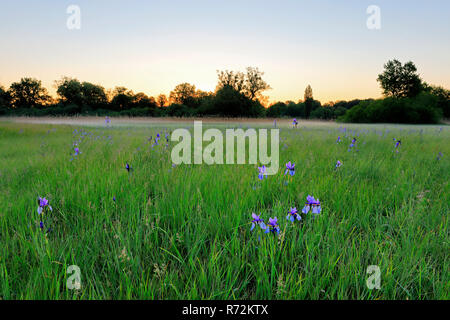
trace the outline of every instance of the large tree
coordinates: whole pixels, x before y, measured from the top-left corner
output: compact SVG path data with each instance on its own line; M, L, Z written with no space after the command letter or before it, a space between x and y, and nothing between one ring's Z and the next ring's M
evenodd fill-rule
M113 92L113 97L111 101L111 103L113 107L113 109L120 111L122 110L126 110L132 108L132 105L134 101L134 95L133 91L128 89L124 87L116 87Z
M9 94L11 98L11 103L14 108L24 108L40 106L45 105L51 102L51 98L48 94L47 90L42 86L42 82L34 78L23 78L18 82L12 83L9 89Z
M65 104L74 104L78 106L87 106L94 109L100 108L106 105L108 100L106 95L105 90L102 86L93 84L88 82L81 82L77 79L67 77L63 77L61 80L55 81L55 85L57 88L57 93L59 97L61 102Z
M168 100L165 94L160 94L157 98L157 105L162 108L166 106L168 102Z
M176 86L173 91L170 92L170 94L169 98L171 103L181 104L188 105L192 104L196 97L196 86L188 83L183 83Z
M413 62L410 61L402 65L401 61L395 60L389 60L384 66L384 72L378 75L377 81L379 82L383 90L383 94L386 96L390 96L398 98L401 97L412 97L417 95L423 88L422 80L417 73L417 69Z
M241 72L236 72L227 70L223 71L221 71L217 70L218 78L218 84L216 88L216 92L223 88L228 86L232 88L238 92L243 92L245 83L245 74Z
M154 98L152 97L147 96L145 93L141 92L139 92L133 96L133 107L138 108L146 108L153 109L157 107L157 104Z
M247 67L246 73L238 71L237 72L228 70L222 71L217 71L218 77L218 84L216 88L216 92L226 87L229 87L238 92L247 96L251 100L264 100L264 97L262 96L262 92L271 88L262 78L265 72L260 72L258 68L251 67Z
M249 98L252 100L255 100L259 98L262 92L271 88L262 78L264 72L259 71L258 68L248 67L247 72L245 78L245 82L244 89L247 96Z
M64 77L60 80L55 81L55 85L57 89L57 93L61 102L65 104L75 104L79 106L83 106L83 96L82 85L80 81L76 79L67 77Z
M305 112L305 117L308 119L310 116L312 109L314 100L313 97L313 93L312 89L310 85L308 85L305 90L304 96Z

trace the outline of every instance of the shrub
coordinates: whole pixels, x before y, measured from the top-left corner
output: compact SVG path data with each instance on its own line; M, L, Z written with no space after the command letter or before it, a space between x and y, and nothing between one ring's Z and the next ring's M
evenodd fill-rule
M429 93L423 92L415 97L407 98L397 98L391 97L370 101L363 101L354 107L348 110L339 120L346 122L365 123L420 123L425 124L438 123L443 114L440 111L437 107L437 97Z

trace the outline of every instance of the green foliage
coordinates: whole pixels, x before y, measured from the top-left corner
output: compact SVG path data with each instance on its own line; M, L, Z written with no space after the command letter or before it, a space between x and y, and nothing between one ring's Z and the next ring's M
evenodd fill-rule
M437 98L437 108L439 108L442 112L443 116L446 118L450 118L450 90L448 90L440 86L427 86L425 90L433 95Z
M334 115L334 111L332 107L317 107L311 114L311 118L322 119L322 120L329 119L333 119Z
M278 118L283 117L288 115L288 107L285 103L281 102L278 102L272 105L268 108L266 113L267 117L276 118Z
M402 65L400 61L395 59L393 60L389 60L384 66L385 69L383 73L378 76L377 81L380 82L383 92L386 96L399 97L413 97L421 92L423 89L422 81L416 72L417 70L413 62L410 61Z
M34 108L42 106L48 104L52 98L48 94L46 89L42 86L42 82L34 78L22 78L19 82L15 82L11 84L9 91L9 95L11 98L11 104L13 108Z
M60 98L60 102L65 105L70 105L73 107L66 109L75 112L72 114L80 113L84 109L96 110L105 107L107 103L107 99L105 89L101 86L86 82L81 83L79 80L66 77L64 77L60 80L56 81L57 93ZM77 106L76 108L72 106Z
M260 104L258 100L252 100L243 93L236 90L230 85L225 85L217 90L216 94L213 97L209 96L202 99L201 105L198 111L200 113L198 114L233 117L257 117L264 116L264 107Z
M195 111L187 106L182 104L178 104L174 103L169 106L170 107L165 108L165 112L167 116L174 117L186 117L193 116L195 115Z
M365 123L421 123L425 124L430 123L438 123L442 115L440 111L437 107L437 97L431 94L424 92L413 98L398 98L390 97L383 99L368 101L364 101L346 112L342 119L344 122Z
M197 96L197 91L195 85L192 85L188 83L183 83L176 86L173 91L170 92L170 94L169 98L171 102L171 103L183 105L192 105L194 101Z
M9 92L5 90L1 85L0 88L0 115L2 115L6 113L10 103L10 99Z
M305 112L305 117L306 119L310 118L311 113L313 110L313 102L314 102L312 89L310 85L308 85L305 90L304 96Z
M259 99L264 91L271 89L271 88L262 78L264 73L257 68L251 67L247 67L245 75L243 72L237 71L237 72L225 70L226 71L217 71L218 77L218 84L216 90L217 92L225 87L229 87L238 92L244 95L251 100L255 100Z
M106 95L105 90L102 86L93 84L88 82L83 82L82 85L82 89L83 99L84 105L90 106L93 110L104 107L107 103L107 99Z
M197 90L194 84L184 83L178 85L170 92L169 102L165 95L159 95L156 100L141 92L136 94L124 87L116 87L114 91L106 92L102 86L65 77L55 83L59 100L54 102L38 80L24 77L20 82L13 83L8 91L0 87L0 115L21 115L34 116L57 115L112 115L139 116L170 116L181 117L204 116L249 117L270 117L275 118L290 117L327 120L339 119L339 121L360 122L437 123L442 116L450 118L450 90L436 86L429 86L420 79L412 62L408 62L403 65L397 59L386 62L384 72L377 77L387 97L386 101L373 99L330 102L322 106L320 102L314 99L311 85L307 86L304 93L304 100L297 103L291 101L274 103L266 110L261 103L266 104L267 100L261 93L271 88L263 79L264 73L257 68L247 67L246 72L218 71L218 82L215 93Z

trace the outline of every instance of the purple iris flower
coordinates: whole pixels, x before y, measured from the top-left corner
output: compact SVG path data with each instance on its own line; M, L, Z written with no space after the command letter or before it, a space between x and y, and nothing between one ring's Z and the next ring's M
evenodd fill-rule
M296 218L299 222L301 220L301 216L299 215L296 207L293 208L291 207L286 218L290 221L293 222L294 222Z
M311 209L313 214L320 214L321 210L321 204L319 200L320 199L316 199L312 196L308 195L307 198L307 200L303 209L302 208L302 213L307 214Z
M261 166L263 167L258 167L259 173L258 178L261 180L265 179L264 178L264 174L267 179L267 174L265 165Z
M289 173L292 177L295 173L295 164L293 163L291 164L290 160L287 164L286 162L286 167L285 176L289 171Z
M43 198L39 197L39 205L40 207L44 207L48 205L49 203L49 202L45 197Z
M442 152L439 152L438 157L437 155L437 160L441 160L441 159L443 156Z
M266 226L263 220L263 219L259 218L261 217L259 216L254 213L252 213L252 219L253 217L251 228L250 230L252 231L255 227L258 224L261 228L265 230L266 228Z
M356 146L356 138L353 138L349 147L348 151L352 150L350 149Z
M116 197L114 195L113 197L113 201L115 202L116 201Z
M341 167L342 163L342 162L338 160L335 167L336 169L340 167Z
M265 233L271 233L269 232L275 233L275 232L279 233L280 229L279 230L279 226L277 222L277 217L273 218L269 218L269 222L267 226L266 225Z
M293 126L297 127L298 123L297 119L295 117L293 120Z
M127 162L125 167L128 172L132 171L132 167L127 163L129 162Z
M75 151L74 155L76 156L80 154L82 152L80 152L78 147L75 147L74 150Z
M51 211L52 211L52 207L49 205L49 201L44 197L44 198L39 197L38 202L39 204L37 209L38 213L39 214L40 214L47 208Z
M336 141L336 143L338 143L342 140L341 139L339 135Z

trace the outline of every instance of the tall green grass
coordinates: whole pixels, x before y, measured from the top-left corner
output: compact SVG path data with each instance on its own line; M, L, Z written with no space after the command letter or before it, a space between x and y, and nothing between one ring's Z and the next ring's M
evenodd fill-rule
M110 128L55 125L21 124L2 122L0 128L0 299L449 299L449 238L448 229L450 160L449 129L437 126L347 125L347 134L339 130L338 125L308 125L293 129L286 126L280 130L280 169L278 174L259 182L257 165L180 165L173 168L170 155L172 144L165 148L164 132L179 127L192 127L191 122L155 125L123 126ZM293 224L286 220L287 211L294 206L301 210L308 193L322 201L322 213L314 219L310 214ZM46 196L53 208L53 230L46 236L39 230L37 196ZM256 229L250 233L251 212L261 214L264 220L277 215L281 230L279 237ZM67 290L68 265L78 265L81 270L82 290ZM381 270L381 290L369 290L366 285L368 265L378 265ZM81 135L73 133L74 129L88 133L79 145L81 153L72 162L73 144ZM289 161L296 163L296 174L285 185L284 164ZM147 138L162 132L161 144L152 148ZM352 137L357 135L359 151L347 151ZM400 153L394 153L393 137L402 139ZM333 170L337 159L344 163L340 170ZM222 129L240 124L216 124ZM129 174L125 169L127 161L134 170ZM440 151L444 154L441 160L435 159ZM335 143L339 135L343 142Z

